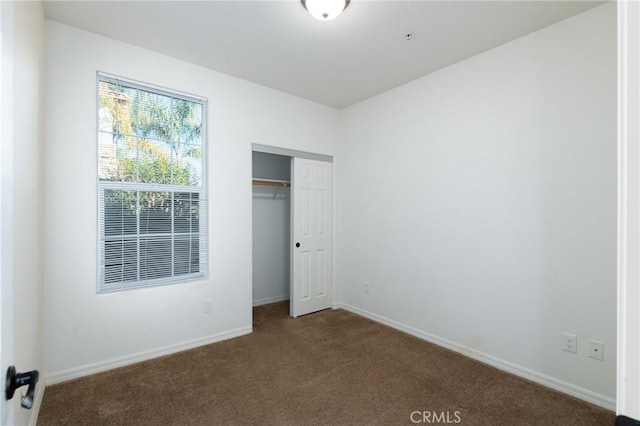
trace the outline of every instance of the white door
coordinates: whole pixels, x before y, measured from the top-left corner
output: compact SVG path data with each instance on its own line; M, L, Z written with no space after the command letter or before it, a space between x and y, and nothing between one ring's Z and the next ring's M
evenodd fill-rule
M13 172L12 168L13 150L13 92L11 88L13 83L12 52L13 2L0 2L0 148L0 174L2 178L0 185L0 380L2 384L0 404L0 425L14 424L15 396L12 402L6 400L4 391L7 368L14 362L13 355L14 348L13 341L13 261L12 252L13 236L12 223L13 219L12 190Z
M2 266L3 262L3 256L2 243L3 239L2 230L2 184L0 180L0 372L4 372L5 365L3 357L3 349L7 345L3 344L4 333L2 333L2 328L4 325L2 318L3 308L2 310L3 292L2 290L4 282L2 278L3 270ZM3 77L5 73L3 72L4 60L3 54L4 50L2 34L5 32L2 19L2 5L0 5L0 100L0 131L0 147L4 148L3 141L3 132L4 124L2 119L5 115L5 109L4 102L1 101L4 99L2 90L3 84ZM6 424L4 420L6 420L3 415L7 410L2 408L6 403L2 402L0 405L0 420L2 424ZM2 150L0 150L0 176L3 175L4 168L2 164L4 160L2 154Z
M291 277L292 285L290 303L291 316L296 317L332 307L333 297L332 232L332 163L298 158L293 158L292 205L292 248Z

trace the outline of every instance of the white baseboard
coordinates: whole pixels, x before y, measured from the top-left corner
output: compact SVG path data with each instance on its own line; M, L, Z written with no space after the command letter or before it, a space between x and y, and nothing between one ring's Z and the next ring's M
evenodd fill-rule
M34 401L33 405L31 409L31 413L29 421L29 426L36 426L41 405L44 395L46 385L45 380L40 380L37 385L34 396Z
M289 295L281 295L279 296L271 297L253 300L253 305L254 307L273 303L289 300Z
M335 308L341 308L364 317L391 327L419 338L454 351L507 372L591 403L610 410L615 411L616 407L616 400L606 396L572 384L504 360L477 350L459 344L387 318L345 303L337 303Z
M252 332L252 327L248 326L188 341L176 344L102 361L48 374L46 376L45 381L46 385L51 385L90 375L159 357L209 344L214 343L248 334Z

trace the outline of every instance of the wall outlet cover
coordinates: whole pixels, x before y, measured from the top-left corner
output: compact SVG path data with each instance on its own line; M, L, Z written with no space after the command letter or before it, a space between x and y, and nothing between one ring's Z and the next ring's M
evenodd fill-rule
M599 341L593 340L589 340L589 357L602 361L604 357L604 343Z
M561 346L562 350L572 353L577 353L577 336L569 333L562 333L562 344Z

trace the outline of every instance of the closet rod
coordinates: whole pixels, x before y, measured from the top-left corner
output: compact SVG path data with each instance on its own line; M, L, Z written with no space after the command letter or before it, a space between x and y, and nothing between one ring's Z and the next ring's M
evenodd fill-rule
M253 179L252 181L253 185L269 186L278 187L283 187L287 188L291 185L289 181L282 180L260 179Z

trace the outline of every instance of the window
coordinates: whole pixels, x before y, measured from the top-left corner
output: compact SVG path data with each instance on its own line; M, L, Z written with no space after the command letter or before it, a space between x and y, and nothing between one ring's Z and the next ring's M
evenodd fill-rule
M106 292L192 280L204 278L207 272L206 209L206 142L204 120L206 105L205 100L153 88L98 73L98 165L99 267L98 292Z

